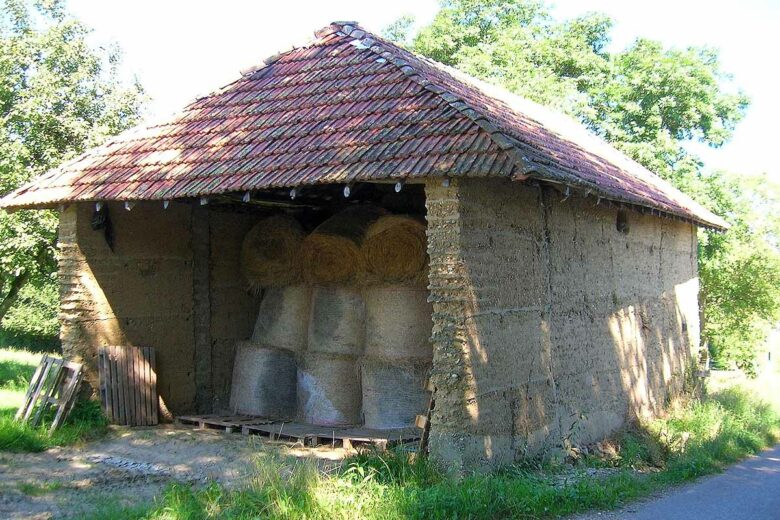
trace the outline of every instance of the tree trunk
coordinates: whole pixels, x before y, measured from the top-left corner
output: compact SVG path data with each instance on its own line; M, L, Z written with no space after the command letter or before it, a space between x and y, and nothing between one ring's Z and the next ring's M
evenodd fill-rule
M16 301L18 298L20 291L29 280L30 276L29 271L23 271L12 280L8 291L0 302L0 323L6 314Z

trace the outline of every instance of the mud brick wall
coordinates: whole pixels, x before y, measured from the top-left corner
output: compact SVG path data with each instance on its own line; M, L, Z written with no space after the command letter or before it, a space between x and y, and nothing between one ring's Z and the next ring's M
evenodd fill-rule
M432 420L431 453L455 470L478 466L504 464L546 448L556 449L600 439L632 417L653 415L671 395L681 391L691 349L698 345L696 230L689 224L628 212L630 232L624 235L615 228L617 210L574 196L563 202L557 193L500 179L457 179L448 188L433 180L426 185L431 299L433 303L434 384L437 388L437 405Z
M86 379L93 388L97 388L96 354L98 345L152 346L156 349L158 376L158 392L169 409L178 412L191 410L194 395L193 324L193 294L191 234L191 211L189 205L174 203L165 211L159 203L140 203L131 211L126 211L121 204L108 204L114 231L114 253L108 248L102 231L92 231L90 223L94 209L94 204L73 204L61 212L59 236L60 259L59 270L61 292L60 323L64 355L86 363Z
M250 337L257 309L256 299L246 291L240 275L239 260L241 239L257 217L209 207L173 202L166 211L160 203L139 203L129 212L120 204L108 204L114 231L114 251L109 250L102 231L93 231L90 225L94 204L73 204L62 212L59 231L61 299L60 320L64 355L86 363L88 384L97 388L96 354L98 346L115 344L155 347L157 355L159 393L168 409L174 414L217 411L227 407L234 354L235 340Z
M219 412L228 410L236 343L239 340L245 340L251 337L259 305L259 297L251 294L247 289L247 285L241 274L240 263L240 250L245 235L260 218L256 215L220 210L212 210L209 215L210 225L210 298L211 388L212 402L207 404L204 409L210 411Z

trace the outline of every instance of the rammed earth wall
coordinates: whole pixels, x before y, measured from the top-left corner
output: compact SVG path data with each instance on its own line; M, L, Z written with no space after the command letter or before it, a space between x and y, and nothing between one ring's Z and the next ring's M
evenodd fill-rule
M159 392L166 407L174 414L195 411L210 412L227 406L235 340L250 337L257 307L253 297L247 293L241 281L238 259L241 241L254 220L251 215L214 210L210 208L173 203L165 211L160 203L139 203L129 212L120 204L108 204L114 233L114 251L109 250L102 231L93 231L90 224L95 205L83 203L68 206L61 214L59 239L61 295L61 336L64 354L87 364L87 381L93 389L97 388L96 353L100 345L125 345L150 346L156 348Z
M433 455L455 469L508 463L532 452L600 439L632 417L653 415L671 395L681 392L692 349L698 345L696 231L690 224L628 212L629 234L616 231L616 210L573 196L564 201L558 193L499 179L456 179L446 188L437 180L426 185L431 298L433 302L434 379L437 400L432 422L431 448Z

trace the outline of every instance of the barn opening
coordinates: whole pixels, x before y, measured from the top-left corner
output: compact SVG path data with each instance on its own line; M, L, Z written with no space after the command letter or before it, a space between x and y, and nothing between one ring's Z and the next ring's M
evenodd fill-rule
M254 223L241 242L240 261L242 277L258 308L251 335L236 342L228 405L213 412L246 414L297 421L318 426L363 426L374 430L412 427L417 414L425 413L429 398L423 386L432 360L430 306L428 302L424 191L422 185L393 183L360 183L352 185L321 186L259 194L239 200L214 201L223 210L249 212Z

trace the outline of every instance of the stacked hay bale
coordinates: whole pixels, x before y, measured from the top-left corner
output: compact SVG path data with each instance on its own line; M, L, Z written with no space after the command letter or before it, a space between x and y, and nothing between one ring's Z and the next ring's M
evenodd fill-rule
M308 423L331 426L357 424L361 422L361 396L358 358L363 350L365 318L365 307L360 291L353 288L318 287L313 290L308 339L308 349L298 370L298 413L301 420Z
M431 361L431 307L427 300L427 255L424 223L414 218L387 214L377 207L355 206L331 216L306 237L296 221L282 216L263 220L247 235L242 252L243 270L251 287L264 293L251 342L241 342L235 364L232 403L236 411L279 418L295 415L303 422L331 426L364 424L367 428L384 429L412 426L416 414L424 412L429 398L423 387Z
M264 219L252 228L245 238L241 254L242 271L250 288L263 295L251 341L238 343L234 365L230 405L233 412L277 418L292 418L296 413L296 400L297 358L306 346L311 289L301 283L301 249L304 233L299 223L290 217L276 216Z
M396 215L381 217L369 228L362 248L372 285L364 289L366 308L366 339L364 355L361 361L364 426L369 428L384 429L412 426L416 415L424 412L429 397L423 386L433 358L430 340L432 326L432 309L427 300L427 260L425 228L423 223L413 218Z
M258 291L268 287L283 287L297 284L301 278L301 247L305 234L299 222L293 218L287 216L279 215L263 219L248 232L242 244L241 257L241 264L242 272L251 289Z
M361 393L359 359L363 352L365 333L365 306L359 286L366 273L365 259L361 247L369 227L383 212L376 207L356 206L336 214L321 224L305 239L303 247L303 276L313 287L311 311L308 333L308 349L299 368L298 377L298 416L303 422L329 426L357 424L361 422Z

